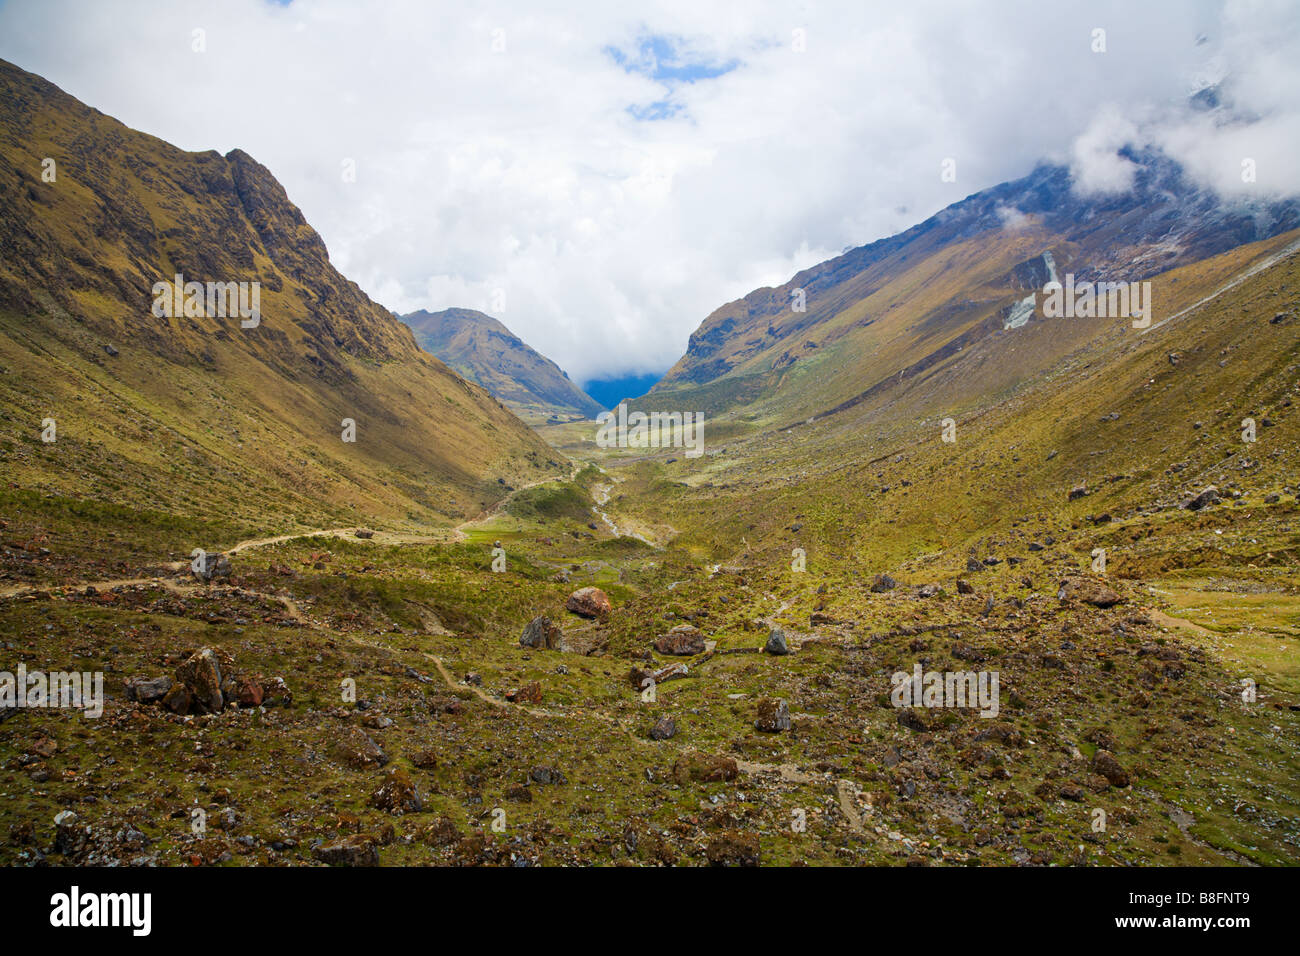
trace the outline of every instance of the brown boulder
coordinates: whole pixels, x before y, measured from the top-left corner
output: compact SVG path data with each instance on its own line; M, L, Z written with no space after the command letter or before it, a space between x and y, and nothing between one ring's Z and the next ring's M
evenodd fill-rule
M387 769L382 785L370 797L370 806L393 813L412 813L420 811L423 805L422 795L410 776L403 768L394 766Z
M192 696L194 706L202 712L216 713L221 711L225 703L222 691L222 676L217 654L212 648L203 648L179 665L175 673L176 680L187 687Z
M1118 593L1100 582L1088 577L1072 576L1061 580L1057 600L1071 600L1083 602L1101 608L1108 608L1120 602L1122 598Z
M1111 753L1105 750L1098 750L1092 759L1091 770L1103 777L1113 786L1122 788L1130 785L1130 776L1128 772Z
M566 603L566 610L586 618L604 618L612 611L612 605L607 595L601 589L593 587L584 587L572 593Z
M689 625L678 625L665 634L656 639L654 646L658 653L679 656L693 656L704 652L705 644L703 636L699 629Z

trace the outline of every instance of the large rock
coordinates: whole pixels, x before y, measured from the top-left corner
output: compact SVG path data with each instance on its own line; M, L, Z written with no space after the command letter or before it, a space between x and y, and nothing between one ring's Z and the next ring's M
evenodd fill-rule
M790 653L785 632L780 628L772 628L764 648L767 653L778 656L785 655Z
M173 713L180 715L188 714L193 700L190 690L182 683L174 683L162 699L162 704L165 708Z
M604 619L611 611L612 605L608 597L601 589L593 587L584 587L572 593L566 603L566 609L571 612L583 617Z
M1058 592L1058 600L1070 600L1082 602L1101 608L1107 608L1119 603L1122 599L1118 593L1095 579L1082 576L1070 576L1061 581Z
M670 716L663 716L652 727L649 733L651 739L658 741L666 740L672 738L677 733L677 726L674 718Z
M370 797L370 805L378 809L397 814L419 812L423 806L422 795L410 776L402 767L388 767L382 785Z
M313 850L313 856L319 861L330 865L347 866L379 866L378 850L374 838L365 834L354 834L320 845Z
M203 648L179 665L175 673L176 680L187 687L193 697L193 705L201 712L217 713L221 711L225 703L222 691L222 675L217 653L211 648Z
M562 630L559 624L552 622L547 616L543 615L535 618L526 625L520 639L520 646L538 649L560 649L562 642Z
M1097 751L1093 758L1091 768L1093 772L1102 776L1113 786L1122 788L1130 785L1130 776L1128 772L1111 753L1103 749Z
M374 766L382 766L388 763L388 757L378 744L366 733L357 728L349 728L336 744L333 749L335 756L353 769L363 769Z
M690 656L703 653L705 649L705 643L702 633L696 628L690 625L678 625L665 634L656 639L654 646L658 653L679 656Z
M877 574L874 578L870 590L875 593L884 593L893 590L897 587L897 583L889 574Z
M228 577L231 572L231 566L228 557L222 553L204 553L202 564L197 569L192 562L190 568L195 578L206 583L218 577Z
M758 715L755 724L757 730L769 732L780 732L790 730L792 725L787 703L784 699L761 698L757 703Z
M1200 510L1205 507L1219 502L1221 496L1216 486L1210 485L1195 495L1180 502L1179 508L1189 510Z
M164 676L154 678L143 678L139 677L128 679L125 683L126 696L130 700L146 703L162 700L171 688L173 684L172 678Z

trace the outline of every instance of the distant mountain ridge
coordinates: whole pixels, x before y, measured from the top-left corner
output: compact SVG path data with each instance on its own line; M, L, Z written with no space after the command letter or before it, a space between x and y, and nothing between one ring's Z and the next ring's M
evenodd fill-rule
M758 424L778 425L833 411L874 394L886 401L893 381L950 366L974 342L1016 334L1016 326L1037 320L1017 307L1047 280L1050 267L1079 281L1129 281L1143 279L1300 227L1300 201L1228 201L1193 183L1173 160L1150 149L1123 152L1134 167L1133 187L1123 194L1077 195L1068 167L1042 164L1024 178L974 194L902 233L859 247L798 273L781 287L759 289L712 312L691 336L687 352L639 404L644 406L699 409L714 415L742 416ZM1097 332L1095 324L1060 325L1053 342L1013 356L988 383L995 391L1040 371ZM795 311L801 295L806 308Z
M437 312L417 311L400 317L411 328L421 345L466 377L482 386L518 412L541 418L582 416L591 419L603 410L602 406L574 384L559 366L527 345L498 320L477 310L451 308Z

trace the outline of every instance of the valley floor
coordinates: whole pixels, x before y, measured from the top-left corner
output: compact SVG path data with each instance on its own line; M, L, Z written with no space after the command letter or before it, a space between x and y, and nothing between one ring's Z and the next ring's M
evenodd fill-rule
M1290 565L1108 576L1121 601L1105 609L1056 592L1062 573L1086 564L1091 541L1065 524L1036 548L997 551L967 569L967 551L930 553L881 571L898 579L888 588L847 560L830 564L812 547L806 571L793 571L785 551L707 555L663 497L661 465L610 460L560 481L518 489L503 506L453 531L357 537L343 529L246 541L230 549L231 577L206 585L170 563L119 580L75 576L34 588L7 584L0 607L5 659L33 671L103 671L107 698L102 718L35 708L0 712L0 862L166 864L358 862L460 864L1291 864L1300 860L1298 721L1300 602ZM169 675L188 654L208 646L238 678L282 676L292 700L189 717L125 698L124 681ZM975 708L896 708L890 698L891 673L925 670L999 672L1000 713L982 718ZM1256 537L1297 517L1296 501L1217 509L1215 523ZM1109 527L1111 538L1174 542L1204 516L1180 511L1154 533L1131 521ZM654 638L683 623L703 632L705 651L678 659L653 650ZM520 647L522 626L542 613L564 626L564 651ZM604 589L615 609L603 622L564 611L567 595L585 585ZM633 676L678 662L688 671L644 699ZM774 733L754 727L766 699L786 701L792 726ZM792 653L778 657L762 650L773 627L784 629ZM1254 680L1255 700L1243 701L1241 679ZM491 570L498 542L507 568Z

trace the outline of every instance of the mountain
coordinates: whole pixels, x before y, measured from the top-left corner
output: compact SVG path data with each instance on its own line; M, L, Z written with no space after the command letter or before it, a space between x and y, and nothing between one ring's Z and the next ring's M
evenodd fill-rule
M452 308L437 312L417 311L400 317L410 327L421 345L467 378L482 386L521 415L543 420L574 417L593 418L603 410L602 406L570 381L566 373L553 362L532 349L496 319L475 310Z
M1097 334L1100 320L1053 321L1051 337L1034 338L1025 329L1044 320L1032 297L1052 275L1074 274L1076 281L1131 282L1149 277L1300 226L1300 202L1229 202L1190 181L1176 163L1156 151L1126 151L1135 173L1131 190L1117 195L1079 195L1066 167L1043 164L1026 177L970 196L903 233L860 247L799 273L780 288L761 288L714 311L691 336L687 352L640 404L729 416L758 427L787 425L863 402L878 405L890 400L902 380L956 367L975 344L1000 343L995 367L981 369L975 386L989 396L1038 374ZM1154 321L1169 313L1157 299ZM794 311L801 295L807 308Z
M269 171L244 152L186 152L93 110L39 77L0 60L0 456L9 483L4 508L28 511L36 525L70 520L63 512L81 510L103 529L111 514L125 537L143 538L151 528L184 552L247 527L295 527L368 521L395 524L449 524L488 508L514 485L565 470L558 457L500 402L422 350L409 329L331 266L325 245ZM246 283L246 305L260 304L260 317L220 316L224 286L214 301L209 283ZM178 274L204 294L181 303L167 291ZM44 420L55 421L52 443L41 440Z

